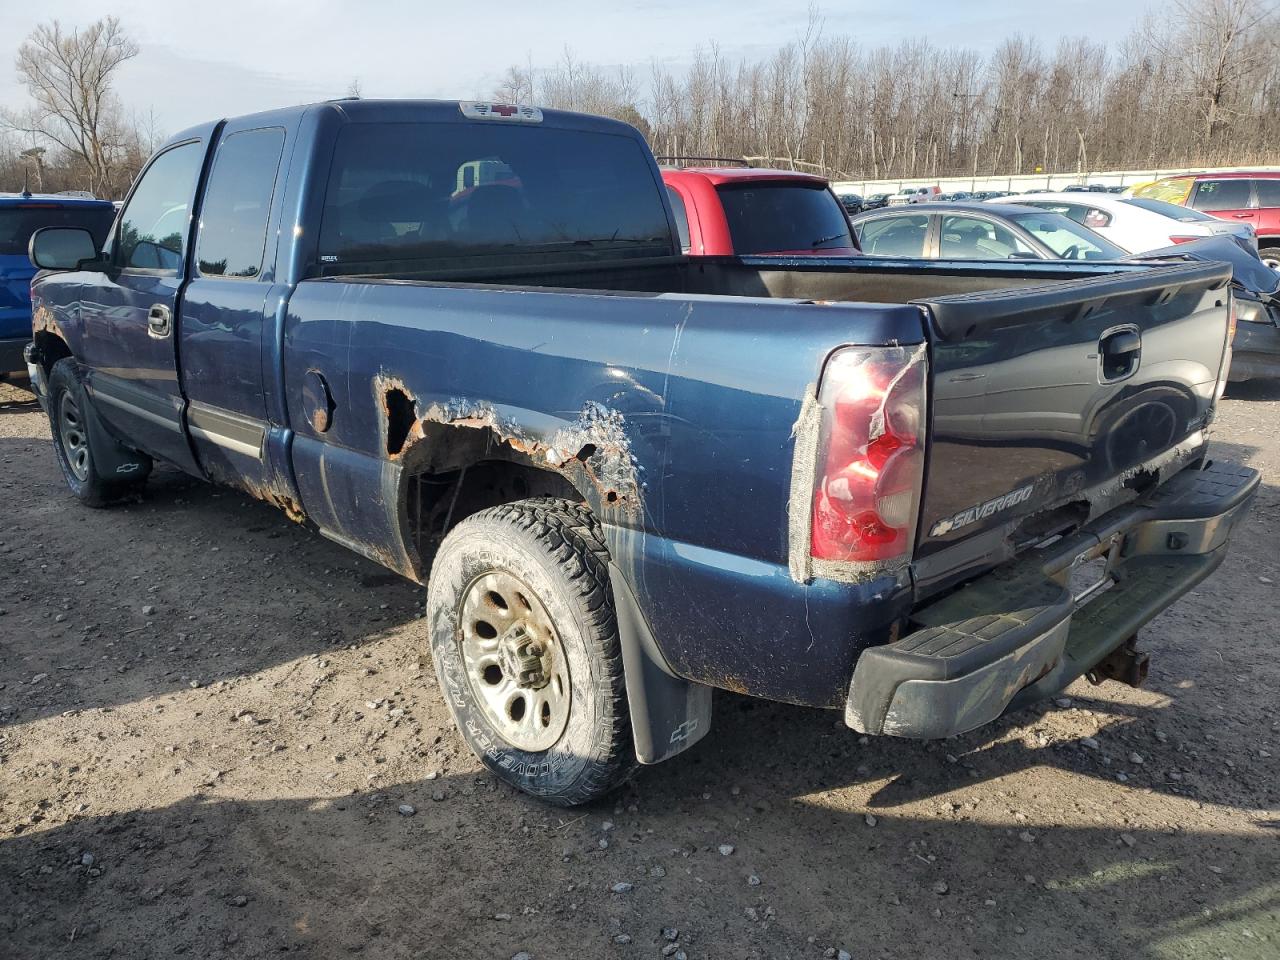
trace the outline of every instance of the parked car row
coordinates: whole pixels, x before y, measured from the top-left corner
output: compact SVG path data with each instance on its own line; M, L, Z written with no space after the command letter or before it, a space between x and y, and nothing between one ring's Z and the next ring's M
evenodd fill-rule
M1251 226L1257 238L1260 257L1273 270L1280 270L1280 172L1265 171L1183 175L1166 178L1135 188L1134 197L1164 201L1208 214L1219 219L1247 224Z

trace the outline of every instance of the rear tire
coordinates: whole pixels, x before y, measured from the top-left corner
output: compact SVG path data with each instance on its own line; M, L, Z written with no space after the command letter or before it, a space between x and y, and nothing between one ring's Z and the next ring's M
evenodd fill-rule
M535 498L484 510L459 523L442 542L431 571L426 608L436 672L455 721L468 746L491 772L508 784L551 803L567 806L593 801L613 790L632 774L635 764L619 639L608 575L608 552L595 519L585 507L554 498Z
M1280 247L1274 246L1259 248L1259 256L1262 261L1273 270L1280 271Z
M56 362L51 369L48 382L47 410L50 419L55 455L67 485L78 499L88 507L101 508L140 489L151 467L150 459L136 454L131 456L142 465L127 481L109 479L98 470L98 457L103 451L96 451L88 421L92 413L91 402L83 385L80 367L74 359L68 357Z

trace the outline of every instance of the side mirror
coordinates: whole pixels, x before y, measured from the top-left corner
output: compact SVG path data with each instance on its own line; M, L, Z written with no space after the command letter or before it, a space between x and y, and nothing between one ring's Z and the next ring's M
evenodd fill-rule
M40 269L57 270L79 270L84 265L98 260L99 254L92 235L87 229L68 227L47 227L36 230L32 235L29 244L29 258L34 266Z

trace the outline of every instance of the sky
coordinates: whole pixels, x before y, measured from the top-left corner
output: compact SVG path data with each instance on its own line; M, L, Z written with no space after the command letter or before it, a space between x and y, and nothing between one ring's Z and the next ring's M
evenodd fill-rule
M488 98L508 65L531 62L536 66L554 63L568 47L577 59L600 65L630 64L645 70L654 59L677 69L714 41L728 58L762 58L805 31L808 0L653 0L584 3L548 0L520 3L441 3L434 0L219 0L195 4L187 0L40 0L0 0L0 106L21 107L28 100L11 65L19 44L39 22L58 18L66 26L86 24L113 11L140 46L140 54L120 69L116 92L127 108L142 117L153 111L158 129L169 134L206 120L344 95L356 77L365 97ZM1017 31L1053 45L1061 35L1087 33L1097 39L1124 36L1151 5L1151 0L1063 0L1053 5L1002 0L900 0L895 3L819 2L825 36L847 35L868 46L890 45L920 35L936 43L988 51Z

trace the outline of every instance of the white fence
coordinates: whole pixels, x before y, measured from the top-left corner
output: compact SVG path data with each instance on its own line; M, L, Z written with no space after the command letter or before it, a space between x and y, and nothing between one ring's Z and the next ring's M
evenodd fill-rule
M1242 170L1280 172L1280 166L1252 166L1246 167L1156 169L1129 171L1047 174L1029 174L998 176L952 177L933 179L861 180L832 182L831 186L837 194L853 193L865 196L880 193L894 193L917 187L938 186L943 193L963 191L1001 190L1023 192L1038 190L1052 191L1079 184L1098 184L1108 186L1129 186L1177 174L1208 172L1228 172Z

